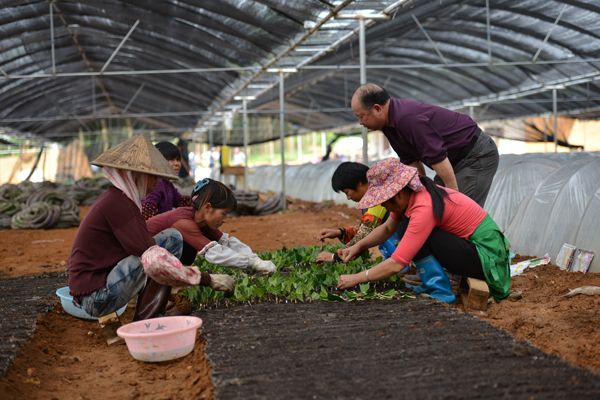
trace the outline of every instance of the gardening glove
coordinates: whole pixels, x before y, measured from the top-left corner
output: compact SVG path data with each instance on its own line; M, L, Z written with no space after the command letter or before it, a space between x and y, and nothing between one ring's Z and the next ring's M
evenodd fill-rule
M268 260L263 260L257 257L250 260L249 267L253 270L257 272L262 273L265 275L270 275L274 274L277 270L276 265L272 261Z
M220 239L218 240L218 244L229 247L228 245L229 243L229 234L225 233L222 233L222 235Z
M245 254L249 256L255 256L250 247L243 243L238 239L234 237L230 237L227 233L223 233L221 238L219 239L218 243L229 248L237 253Z
M236 284L234 279L230 276L225 274L210 274L211 281L209 287L216 291L220 291L224 292L224 297L231 297L234 293Z
M216 241L212 241L203 248L199 253L200 256L205 258L209 262L222 267L236 269L247 269L253 265L253 260L258 257L254 254L244 254L236 252L228 247L220 244Z

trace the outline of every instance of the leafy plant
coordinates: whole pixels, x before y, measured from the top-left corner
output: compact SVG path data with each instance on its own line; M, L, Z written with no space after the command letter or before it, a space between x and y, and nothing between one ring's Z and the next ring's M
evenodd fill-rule
M236 281L236 288L233 296L229 299L225 299L222 292L214 291L208 287L194 286L183 292L199 307L208 307L245 302L249 304L262 301L289 302L321 300L322 301L357 301L371 299L389 300L403 298L411 298L398 289L405 286L396 275L382 281L359 285L358 291L338 291L336 287L340 275L357 273L381 262L381 256L374 261L368 253L348 263L316 263L315 259L321 251L335 252L342 244L333 245L328 244L323 247L317 246L300 246L290 249L284 247L278 250L259 253L260 258L270 260L278 267L278 271L270 277L219 267L200 257L196 259L195 265L205 272L230 274Z

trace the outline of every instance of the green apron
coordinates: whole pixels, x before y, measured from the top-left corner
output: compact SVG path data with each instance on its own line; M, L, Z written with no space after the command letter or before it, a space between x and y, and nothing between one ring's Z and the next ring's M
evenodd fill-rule
M509 250L510 244L497 225L489 215L486 216L469 238L468 241L476 245L477 250L491 295L498 301L507 298L510 293L510 281Z

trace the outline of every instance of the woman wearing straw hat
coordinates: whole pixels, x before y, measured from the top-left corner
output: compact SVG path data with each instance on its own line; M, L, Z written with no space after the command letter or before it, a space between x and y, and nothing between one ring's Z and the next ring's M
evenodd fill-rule
M382 243L396 232L401 239L392 257L366 271L351 275L341 275L337 287L343 289L363 283L385 279L400 271L413 260L423 283L414 288L415 292L422 293L449 303L455 302L457 297L452 293L449 280L443 268L460 275L485 280L490 288L490 293L497 301L508 297L510 281L508 242L491 217L476 203L465 195L448 188L437 186L431 179L419 175L416 168L404 165L397 159L389 158L376 163L368 172L368 190L356 208L366 208L381 204L391 212L391 218L365 238L342 253L345 261L352 260L362 251Z
M158 248L166 249L168 253L161 254L162 258L153 257L153 270L161 272L171 267L174 261L166 262L166 255L180 258L182 250L182 238L180 233L173 229L164 230L153 237L147 229L142 213L141 200L156 187L158 177L177 179L172 168L167 161L145 136L139 135L128 140L98 156L91 164L104 167L104 172L113 185L95 201L88 211L74 239L69 259L69 287L76 306L80 307L92 316L99 317L110 314L122 307L138 294L134 320L138 320L156 317L163 311L169 298L171 287L160 284L146 275L141 259L155 253ZM216 276L202 273L199 283L217 290L233 291L235 284L228 275Z

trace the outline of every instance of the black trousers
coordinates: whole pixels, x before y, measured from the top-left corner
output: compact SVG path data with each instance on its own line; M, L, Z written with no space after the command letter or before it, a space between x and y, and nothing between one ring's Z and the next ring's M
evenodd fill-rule
M485 280L485 276L482 267L475 245L464 239L438 228L434 228L422 247L414 257L414 261L418 261L431 255L433 255L443 267L449 271L459 275L478 279ZM402 239L408 227L410 219L404 219L398 226L397 233L400 239Z
M194 262L197 256L198 252L194 247L187 243L188 242L183 241L183 245L182 254L180 260L182 264L188 266L193 265Z

